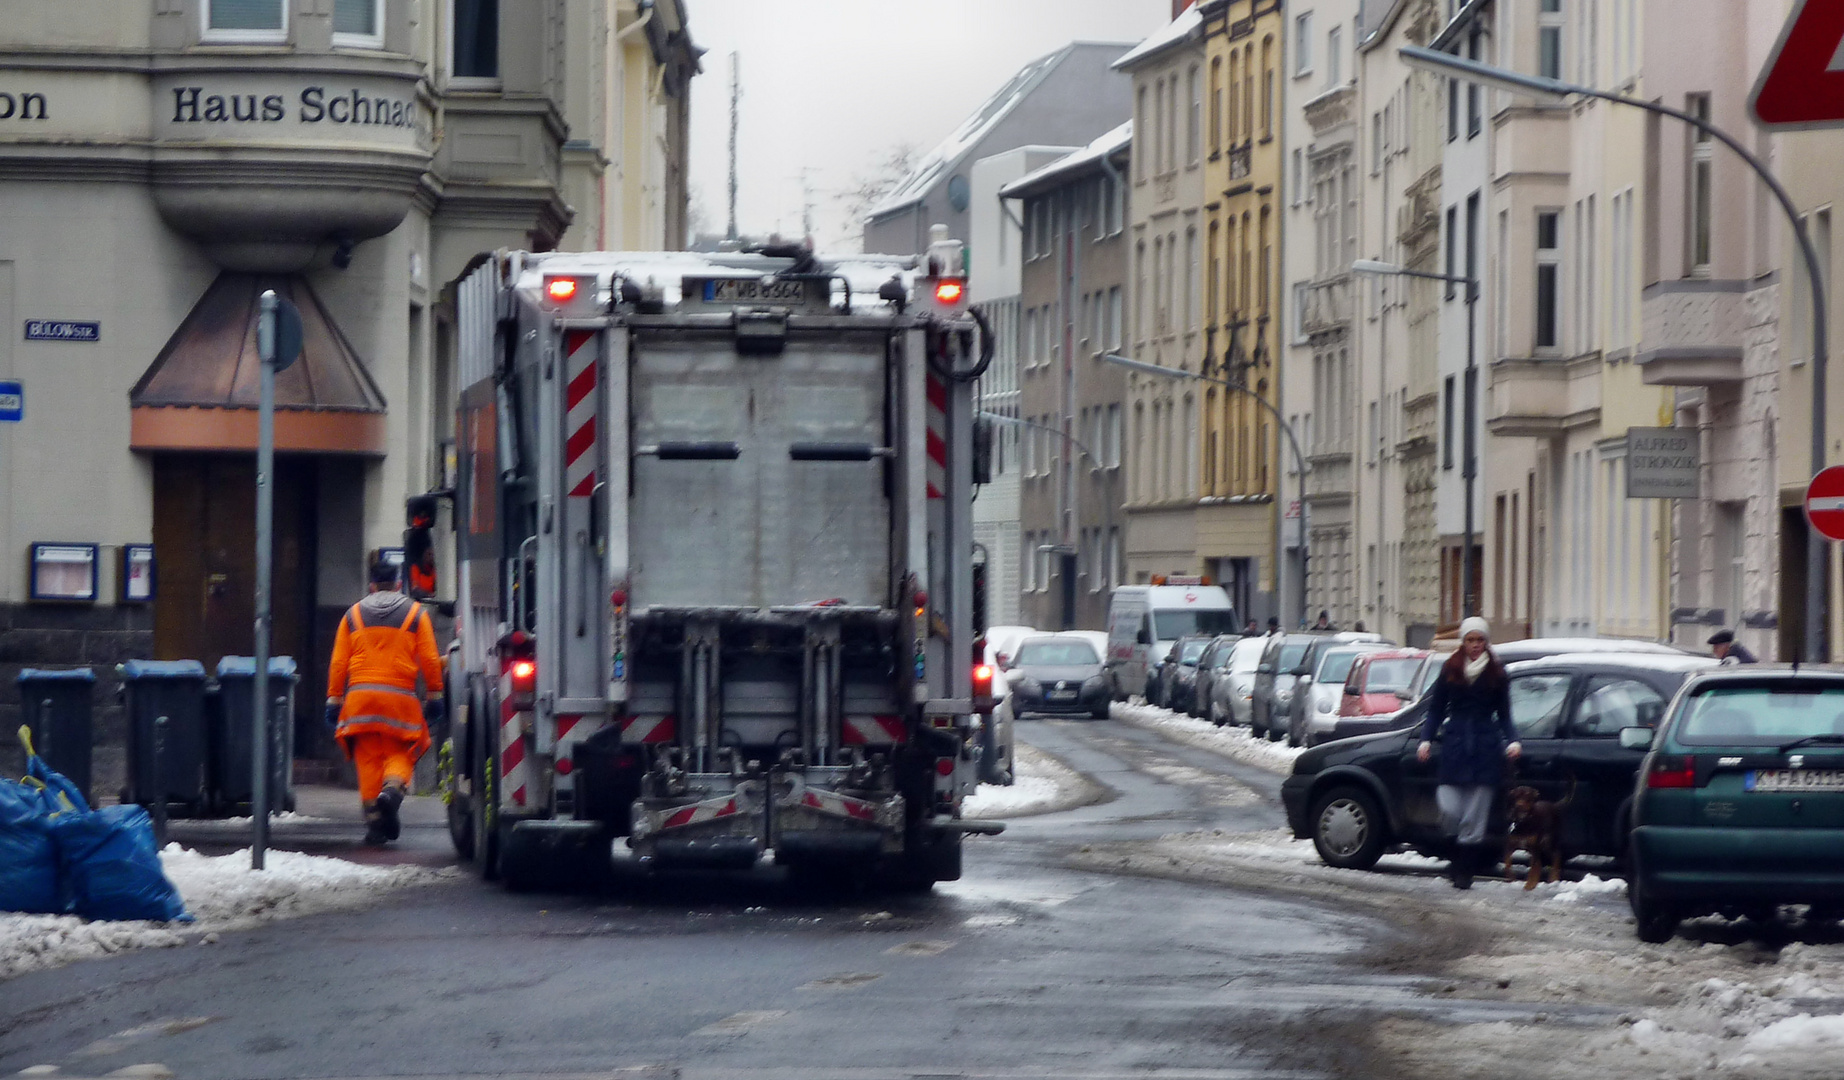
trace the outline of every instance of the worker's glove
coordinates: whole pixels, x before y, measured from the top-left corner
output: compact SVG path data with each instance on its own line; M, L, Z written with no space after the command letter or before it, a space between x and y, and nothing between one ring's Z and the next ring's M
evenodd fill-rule
M1430 742L1426 741L1422 741L1417 748L1416 756L1419 762L1427 762L1431 756L1432 746Z
M1521 753L1521 743L1513 741L1506 748L1506 754L1507 758L1514 760L1520 757Z
M446 715L445 702L442 698L430 698L423 703L423 711L426 722L432 728L442 723Z
M329 701L325 704L324 717L324 722L329 734L336 732L342 707L342 703L338 701Z

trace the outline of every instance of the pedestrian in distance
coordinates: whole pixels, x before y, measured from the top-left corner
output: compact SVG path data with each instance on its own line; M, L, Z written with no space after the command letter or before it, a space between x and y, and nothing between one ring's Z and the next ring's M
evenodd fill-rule
M1257 636L1260 634L1259 625L1255 619L1251 618L1247 620L1243 633L1244 636Z
M1267 632L1270 636L1281 632L1280 621L1277 616L1270 616L1267 621Z
M1759 661L1744 645L1736 641L1733 630L1722 629L1709 637L1707 643L1711 646L1714 656L1726 665L1755 664Z
M1329 612L1323 609L1319 614L1317 621L1312 625L1311 630L1321 632L1331 631L1335 628L1329 619Z
M342 615L331 659L325 717L343 751L355 765L367 829L363 842L376 846L396 839L400 833L399 811L411 782L415 764L431 743L429 728L444 716L443 670L429 616L421 604L400 592L399 568L381 559L371 570L368 595Z
M1429 762L1436 739L1441 745L1436 796L1443 832L1455 839L1456 848L1449 868L1454 888L1470 889L1474 873L1490 864L1493 855L1485 843L1486 826L1508 759L1515 762L1522 750L1512 721L1506 670L1490 648L1488 624L1476 615L1461 622L1461 646L1444 664L1431 692L1416 756L1419 762Z

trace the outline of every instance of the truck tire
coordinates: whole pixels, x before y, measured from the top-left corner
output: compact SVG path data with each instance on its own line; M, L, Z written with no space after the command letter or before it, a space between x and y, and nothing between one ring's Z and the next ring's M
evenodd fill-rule
M459 767L453 737L444 741L438 752L438 787L444 799L448 831L457 856L464 861L472 860L474 854L473 816L468 797L461 792L458 775Z
M478 764L474 787L475 797L470 800L471 833L474 839L473 856L476 871L484 881L499 880L502 848L497 810L496 774L497 752L487 753L488 745L482 740L475 743L483 752L475 757Z
M1354 786L1338 786L1314 799L1309 819L1314 846L1323 862L1337 868L1367 870L1374 866L1380 857L1387 840L1387 821L1373 796L1362 788Z

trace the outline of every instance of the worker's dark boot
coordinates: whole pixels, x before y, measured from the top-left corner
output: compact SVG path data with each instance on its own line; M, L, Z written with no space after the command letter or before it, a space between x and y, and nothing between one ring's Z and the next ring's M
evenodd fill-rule
M380 818L381 830L386 840L394 840L399 837L401 829L399 811L404 798L404 790L402 782L395 779L387 780L376 802Z
M1455 848L1450 862L1449 875L1453 888L1466 891L1472 887L1477 858L1473 847L1462 845Z
M387 843L390 838L385 832L382 814L376 801L363 803L365 820L367 827L362 843L367 846L377 847Z

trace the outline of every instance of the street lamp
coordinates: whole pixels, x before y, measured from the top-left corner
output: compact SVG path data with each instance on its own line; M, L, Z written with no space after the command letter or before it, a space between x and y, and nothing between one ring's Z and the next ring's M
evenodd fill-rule
M1072 435L1067 434L1058 429L1032 421L999 413L982 410L977 414L981 418L992 422L1045 431L1066 440L1089 461L1096 471L1103 472L1105 478L1107 466L1086 446ZM1114 529L1113 500L1111 493L1103 498L1105 529L1102 542L1108 553L1102 561L1114 563L1111 544ZM1065 630L1075 625L1073 606L1066 602L1064 616ZM1118 573L1120 567L1111 565L1107 580L1109 587L1113 587L1113 575ZM1108 487L1112 487L1112 479L1106 481Z
M1792 226L1806 266L1812 298L1811 423L1811 467L1816 473L1826 460L1827 301L1818 253L1790 195L1764 163L1731 134L1688 112L1655 102L1544 77L1522 74L1424 47L1404 46L1398 54L1409 68L1545 100L1560 101L1570 96L1589 97L1630 106L1683 121L1727 146L1755 172L1774 196ZM1827 543L1815 529L1808 532L1805 651L1808 662L1824 662L1829 654L1827 640L1829 599Z
M1274 405L1246 386L1225 377L1220 383L1231 391L1246 394L1270 414L1286 437L1292 450L1299 479L1303 516L1304 512L1305 463L1294 431ZM1105 361L1143 374L1176 379L1187 378L1213 383L1219 381L1201 373L1171 368L1105 352L1101 358ZM1277 607L1280 593L1282 554L1278 523L1284 511L1280 498L1280 484L1277 477L1276 511L1277 517L1276 549L1274 553L1274 572ZM1303 558L1297 594L1301 622L1305 621L1307 609L1307 584L1306 563Z
M1353 261L1351 269L1356 273L1403 276L1464 285L1467 317L1467 341L1464 380L1462 477L1464 481L1464 515L1462 559L1462 617L1472 617L1478 613L1475 586L1475 488L1477 472L1476 421L1476 332L1475 311L1480 285L1476 278L1410 269L1383 261L1362 259Z

